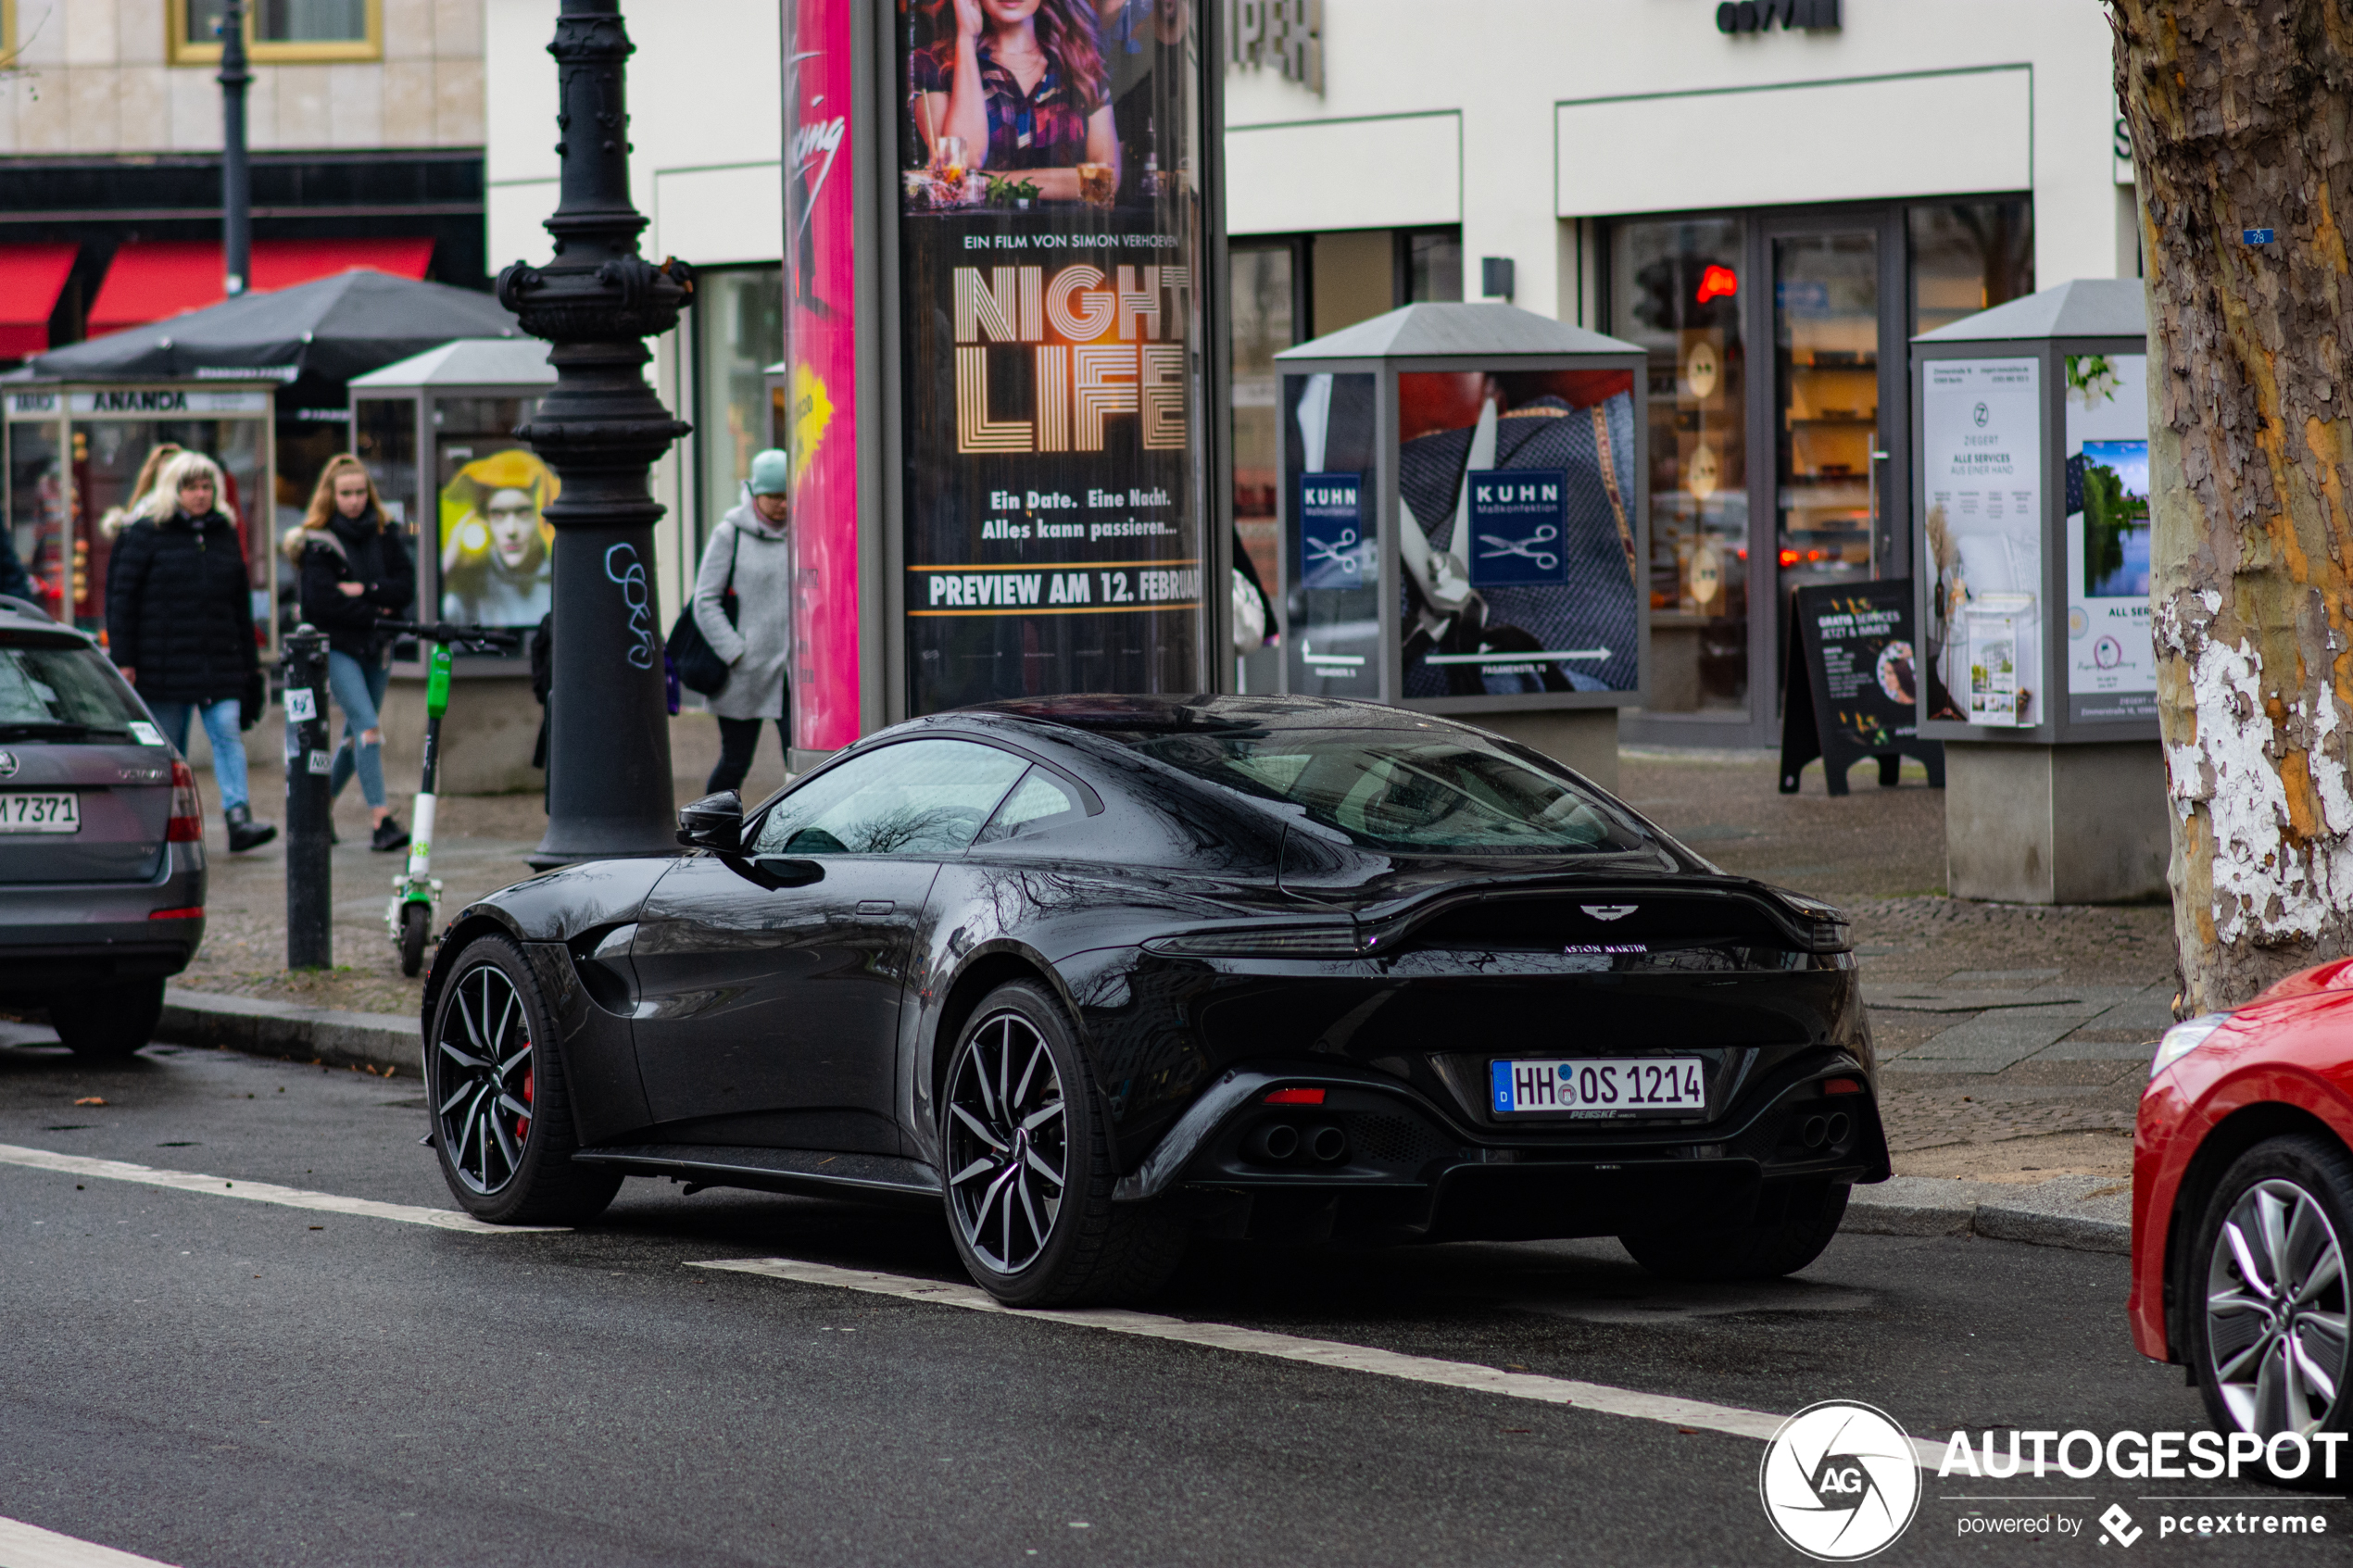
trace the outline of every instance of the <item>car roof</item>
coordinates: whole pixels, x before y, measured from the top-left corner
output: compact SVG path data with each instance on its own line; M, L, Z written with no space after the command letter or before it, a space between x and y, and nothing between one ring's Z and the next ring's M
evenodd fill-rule
M0 626L14 631L35 631L69 635L86 644L94 644L94 639L75 627L54 620L33 603L14 596L0 596Z
M956 709L940 717L1004 717L1085 733L1102 734L1176 734L1246 727L1265 731L1353 729L1408 733L1465 728L1449 719L1386 705L1343 698L1264 695L1156 695L1073 694L991 702Z

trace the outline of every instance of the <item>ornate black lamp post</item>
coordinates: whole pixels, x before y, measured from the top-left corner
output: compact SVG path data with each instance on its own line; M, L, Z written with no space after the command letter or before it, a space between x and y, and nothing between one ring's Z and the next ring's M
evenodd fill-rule
M667 853L676 848L661 642L653 587L653 527L664 509L648 495L648 466L691 426L673 419L645 382L646 338L672 329L693 292L691 270L673 260L654 267L636 249L646 220L630 202L624 82L629 44L617 0L563 0L551 49L560 66L560 205L546 225L555 240L553 260L543 269L517 263L501 271L497 294L531 334L548 340L558 382L517 433L547 458L560 481L560 495L544 513L556 531L547 833L531 860L540 867L606 857Z

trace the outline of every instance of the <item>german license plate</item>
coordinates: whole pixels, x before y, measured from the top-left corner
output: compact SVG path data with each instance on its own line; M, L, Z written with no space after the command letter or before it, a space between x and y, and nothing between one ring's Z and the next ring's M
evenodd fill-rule
M1568 1111L1589 1116L1702 1113L1706 1110L1704 1060L1689 1057L1645 1057L1629 1059L1496 1060L1491 1065L1491 1104L1497 1114Z
M79 831L78 794L70 793L38 794L11 793L0 795L0 834L73 834Z

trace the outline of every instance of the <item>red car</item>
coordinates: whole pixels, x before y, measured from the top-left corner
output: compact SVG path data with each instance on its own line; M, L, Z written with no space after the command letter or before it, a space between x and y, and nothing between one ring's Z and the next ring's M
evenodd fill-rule
M2136 1348L2148 1357L2186 1365L2220 1430L2259 1435L2346 1433L2353 1407L2349 1395L2347 1241L2353 1241L2353 960L2338 960L2284 980L2238 1010L2174 1024L2158 1047L2138 1112L2134 1162L2131 1318ZM2320 1447L2301 1477L2287 1473L2298 1445L2282 1445L2278 1478L2321 1482Z

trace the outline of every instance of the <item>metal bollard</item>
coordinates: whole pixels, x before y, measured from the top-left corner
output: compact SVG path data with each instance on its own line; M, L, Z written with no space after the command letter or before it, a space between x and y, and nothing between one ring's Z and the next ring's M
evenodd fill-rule
M331 810L329 778L332 762L327 720L326 635L305 623L283 639L282 660L285 717L287 966L293 970L332 967Z

